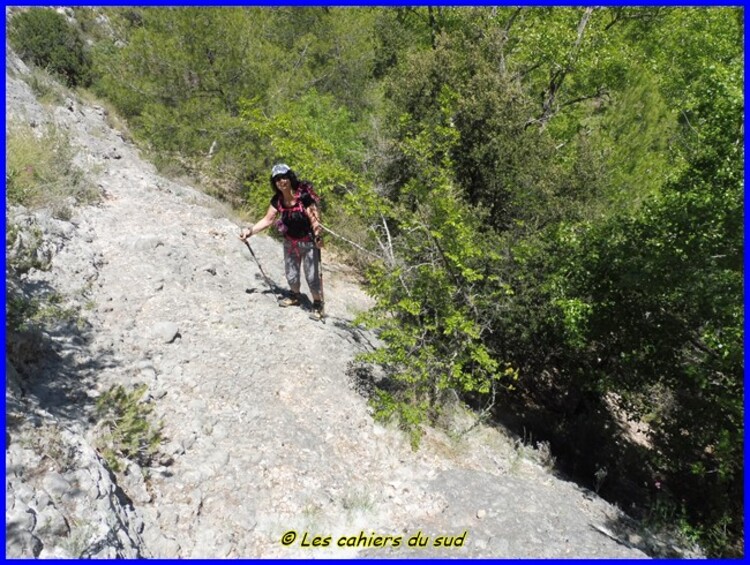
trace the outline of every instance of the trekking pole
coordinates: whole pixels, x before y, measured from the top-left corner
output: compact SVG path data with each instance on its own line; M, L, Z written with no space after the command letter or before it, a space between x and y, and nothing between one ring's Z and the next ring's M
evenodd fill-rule
M324 287L323 283L323 279L322 256L321 250L316 244L315 249L315 257L316 259L319 277L320 295L323 308L325 308ZM322 310L321 313L322 314L321 319L324 319L324 310Z
M247 239L240 238L245 244L249 250L257 265L261 273L264 280L269 287L273 294L276 295L276 290L275 292L274 286L272 282L266 274L263 269Z

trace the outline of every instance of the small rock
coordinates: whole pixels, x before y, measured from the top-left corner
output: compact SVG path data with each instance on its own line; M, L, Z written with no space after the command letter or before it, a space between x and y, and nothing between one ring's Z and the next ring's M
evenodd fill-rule
M24 531L28 531L33 530L36 525L37 520L36 515L27 505L17 501L12 511L6 513L6 529Z
M196 433L192 433L180 441L180 445L182 446L183 452L188 450L195 444L197 437Z
M174 464L174 459L173 454L165 453L160 453L158 456L158 464L163 467L168 467ZM185 452L180 446L180 453L174 452L174 454L180 454Z
M64 548L57 546L51 547L44 547L41 551L38 557L41 559L75 559L76 556L72 555L69 551Z
M138 375L137 380L152 386L157 382L157 375L155 369L149 367L141 370Z
M181 547L179 543L176 540L168 538L164 535L160 535L153 540L149 540L149 548L153 551L154 555L163 555L168 556L179 555Z
M122 158L122 156L117 149L118 148L111 148L110 150L105 153L104 153L103 157L105 160L112 159L118 160Z
M636 546L640 546L644 544L644 539L639 535L635 534L631 534L628 539L629 543L630 543Z
M164 242L158 235L140 235L130 239L130 245L135 249L141 251L147 251L164 246Z
M54 498L60 499L70 491L70 483L66 480L57 472L51 472L46 474L42 482L44 487L50 495Z
M481 520L485 518L487 514L487 512L483 509L481 509L477 511L476 515L477 519Z
M15 493L15 500L25 503L23 504L29 503L34 500L35 496L35 491L27 484L17 484L14 489Z
M486 538L482 537L477 539L474 542L474 547L479 550L485 550L488 546Z
M67 536L70 531L68 524L62 514L54 506L47 506L38 516L38 522L35 532L44 539L51 536Z
M35 500L37 509L43 509L52 504L52 501L49 495L45 491L41 491L36 493L36 498Z
M7 534L6 543L6 558L28 558L29 556L38 557L44 546L39 538L26 531L13 531Z
M131 499L135 502L141 504L146 504L152 501L152 497L146 487L145 480L142 469L137 465L131 463L128 467L126 472L122 478L122 487Z
M160 322L153 327L152 334L153 337L164 343L172 343L177 337L181 337L179 331L177 324L170 322Z

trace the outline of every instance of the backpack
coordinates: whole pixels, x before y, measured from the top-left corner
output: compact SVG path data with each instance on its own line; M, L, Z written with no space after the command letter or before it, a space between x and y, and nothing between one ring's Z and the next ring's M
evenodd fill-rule
M313 200L316 206L320 206L321 199L314 190L311 182L307 181L300 181L297 188L297 201L295 205L290 208L284 208L282 203L279 204L283 207L280 210L281 215L285 212L299 212L304 213L304 207L302 203L303 198L306 194ZM276 222L276 227L282 235L286 235L287 229L281 217Z
M300 197L307 193L314 201L316 205L320 207L321 203L321 199L316 193L313 188L313 184L309 181L300 181L298 188Z

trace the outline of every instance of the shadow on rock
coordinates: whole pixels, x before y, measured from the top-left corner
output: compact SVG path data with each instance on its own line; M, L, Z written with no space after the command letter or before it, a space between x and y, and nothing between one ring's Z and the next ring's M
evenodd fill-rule
M92 346L93 336L92 328L78 307L70 306L59 292L48 283L41 281L16 282L8 285L8 311L6 319L6 344L7 360L13 369L8 376L8 385L22 398L33 403L53 416L71 420L83 421L89 418L93 405L93 398L88 394L99 372L117 365L111 350L94 351ZM14 427L14 420L9 417L8 428Z
M648 446L633 440L622 427L603 397L595 393L578 393L574 390L561 391L552 386L539 386L499 400L493 411L494 421L518 436L523 442L533 446L544 445L550 451L554 474L563 479L575 482L584 493L601 498L619 507L625 512L619 519L610 521L600 533L626 546L636 548L653 557L691 557L701 555L684 540L677 540L662 532L655 536L644 524L654 497L654 473L649 463L651 455Z

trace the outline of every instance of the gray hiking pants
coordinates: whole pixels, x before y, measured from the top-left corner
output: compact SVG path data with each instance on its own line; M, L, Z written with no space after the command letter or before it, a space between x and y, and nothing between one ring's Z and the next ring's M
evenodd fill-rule
M315 258L315 244L311 241L295 241L285 238L283 247L284 251L284 262L286 278L291 289L299 289L300 285L301 265L304 269L305 276L310 292L319 295L320 293L320 281L318 269L318 264Z

